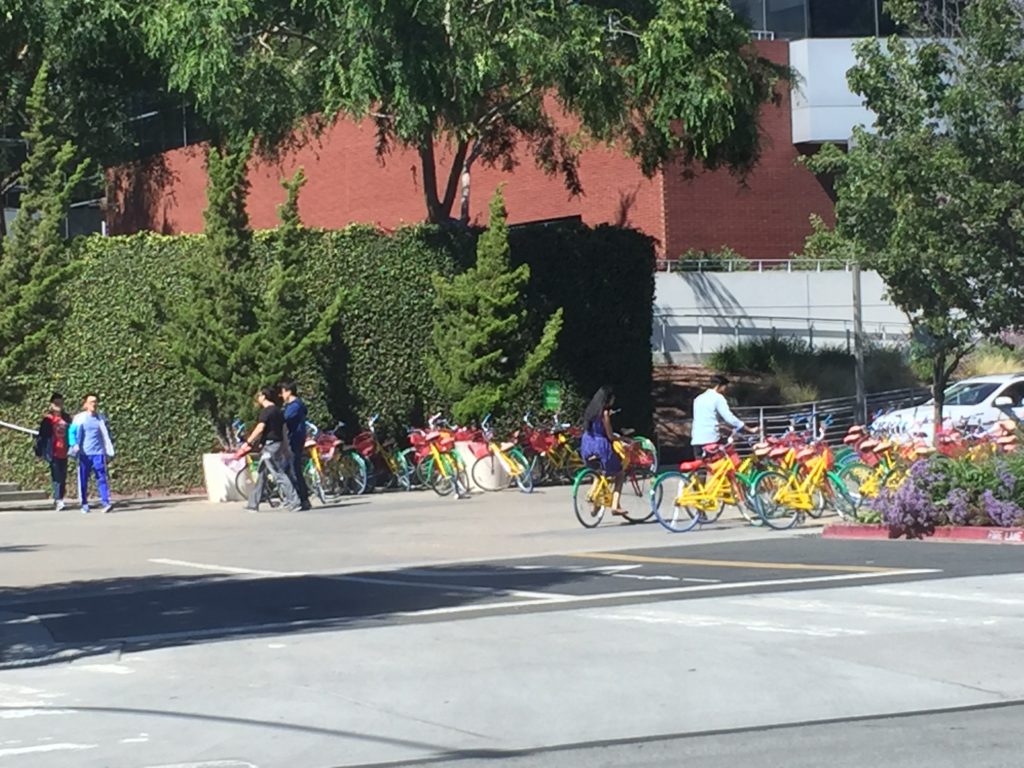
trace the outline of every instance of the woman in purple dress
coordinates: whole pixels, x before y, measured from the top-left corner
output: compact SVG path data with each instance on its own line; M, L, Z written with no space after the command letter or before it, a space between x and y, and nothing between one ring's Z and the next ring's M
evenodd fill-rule
M612 387L606 385L601 387L595 394L583 414L583 434L581 444L581 452L585 461L590 462L596 459L600 464L601 469L614 483L611 513L617 515L626 515L620 506L621 491L623 483L623 467L619 456L613 448L614 433L611 426L611 416L615 398Z

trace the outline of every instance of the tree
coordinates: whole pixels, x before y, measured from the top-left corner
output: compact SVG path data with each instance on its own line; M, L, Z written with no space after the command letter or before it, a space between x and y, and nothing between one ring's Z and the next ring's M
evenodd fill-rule
M13 400L18 397L23 377L38 365L63 314L56 296L59 286L73 275L74 265L70 263L63 235L63 224L72 192L85 176L90 162L78 159L78 152L73 142L58 139L53 113L49 104L48 69L45 62L37 72L26 106L29 125L22 136L30 150L18 176L23 189L20 209L13 223L11 237L0 240L0 382L0 399Z
M266 287L262 294L257 296L254 327L239 342L239 366L248 377L252 392L262 383L277 382L290 378L312 365L316 353L328 344L342 313L344 293L338 292L325 310L312 319L307 318L300 279L305 251L303 247L303 231L298 209L298 196L307 179L301 167L291 180L281 181L287 195L286 202L277 208L281 224L274 234L271 261L264 272Z
M377 153L382 159L394 145L415 149L419 156L427 219L447 223L462 184L461 218L467 218L470 177L475 163L511 169L524 151L546 172L561 175L571 194L582 192L578 172L580 146L589 141L619 142L649 176L677 160L688 170L695 165L744 171L754 164L759 150L758 109L775 96L774 85L788 71L756 55L746 28L722 0L631 0L618 10L599 0L396 0L392 2L282 0L161 0L140 6L151 49L172 58L170 87L194 93L202 109L250 128L265 112L283 119L314 95L323 116L372 120L377 128ZM269 111L244 82L287 84L296 97L285 103L276 84ZM577 124L579 130L565 128L561 113ZM437 151L451 152L445 169Z
M184 300L176 300L167 308L170 321L166 327L170 356L185 373L195 392L198 405L210 418L218 438L224 447L231 445L231 426L233 419L251 410L251 398L256 389L249 385L241 371L240 341L254 329L255 311L249 297L254 270L251 255L251 233L245 205L248 188L246 169L252 150L252 137L225 147L211 147L208 154L208 204L204 213L205 237L202 246L195 249L185 266L186 288Z
M836 230L817 229L808 247L857 260L878 271L887 284L891 300L909 315L917 341L930 358L935 424L940 425L946 385L958 363L979 338L1024 321L1024 298L1020 276L1024 273L1024 103L1024 7L1019 0L974 0L962 10L955 39L944 38L921 26L917 3L907 0L889 5L893 15L919 33L917 39L864 40L857 45L857 63L847 75L851 86L877 118L871 131L858 127L847 153L828 145L808 163L815 171L836 174Z
M433 352L426 361L429 374L442 396L451 402L454 419L464 423L493 411L525 390L532 378L555 350L562 323L562 308L558 309L545 323L539 342L530 349L531 341L525 338L526 313L522 301L522 291L530 278L529 266L524 264L512 270L503 195L499 188L491 201L489 227L478 239L476 266L451 278L433 277L435 318L432 331Z
M136 157L137 122L130 120L138 111L135 105L141 92L160 100L165 80L154 62L144 51L142 36L128 13L135 4L127 0L7 0L0 11L0 195L6 194L16 184L25 155L24 145L16 139L28 125L27 102L33 81L41 66L46 61L51 117L61 135L72 138L82 153L104 167ZM98 173L91 175L76 194L97 197L102 194L103 176ZM174 99L174 108L182 107L182 96ZM0 237L5 233L0 219Z

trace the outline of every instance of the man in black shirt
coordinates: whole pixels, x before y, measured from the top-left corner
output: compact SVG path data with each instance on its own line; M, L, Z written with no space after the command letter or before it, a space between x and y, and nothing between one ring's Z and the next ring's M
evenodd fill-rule
M248 501L247 508L251 511L258 511L268 473L272 475L285 505L293 511L300 509L300 502L287 470L291 460L287 445L284 441L285 425L283 413L275 401L276 391L271 387L264 387L256 396L256 400L261 408L257 424L245 442L250 447L262 446L258 473L255 488Z

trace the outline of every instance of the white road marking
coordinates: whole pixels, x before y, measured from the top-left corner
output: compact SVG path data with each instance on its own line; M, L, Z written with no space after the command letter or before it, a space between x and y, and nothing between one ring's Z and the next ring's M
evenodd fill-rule
M39 716L56 715L63 715L78 714L75 710L66 709L48 708L44 707L42 708L26 708L8 709L0 710L0 719L20 719Z
M122 744L143 743L147 743L149 740L149 735L146 733L141 733L135 737L129 737L118 740Z
M1024 599L1000 597L979 593L975 595L958 593L879 587L873 591L874 593L899 597L909 597L949 601L966 602L1005 606L1024 606Z
M152 558L147 561L156 564L177 566L228 574L246 575L270 577L292 577L309 575L304 572L287 572L247 568L216 564L204 563L174 559Z
M432 582L362 576L337 575L317 577L338 581L391 586L399 586L423 589L429 589L477 594L505 595L529 599L546 601L563 599L571 596L558 593L507 589L499 587L491 587L477 586L439 582Z
M7 757L30 754L59 751L79 751L93 749L99 746L94 744L58 743L50 744L27 747L18 747L6 749L0 749L0 758Z
M590 619L621 621L633 623L666 624L695 628L718 627L736 627L746 631L822 637L862 636L869 634L866 630L852 629L840 627L803 624L799 626L788 625L775 622L685 613L670 615L662 613L636 611L627 613L593 614Z
M127 666L118 664L83 664L81 665L73 665L73 668L98 673L123 675L134 674L135 670Z
M243 761L235 760L214 760L208 761L168 764L164 764L152 766L148 766L145 768L258 768L255 764Z

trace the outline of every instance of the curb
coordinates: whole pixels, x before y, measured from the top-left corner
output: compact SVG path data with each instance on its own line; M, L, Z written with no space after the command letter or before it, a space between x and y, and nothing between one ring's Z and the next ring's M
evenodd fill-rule
M944 526L936 528L933 534L923 539L927 541L964 542L980 542L1004 544L1024 544L1024 528L1006 528L967 526ZM831 524L824 528L821 535L825 538L834 538L872 540L890 540L888 527L883 525Z

